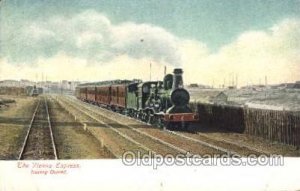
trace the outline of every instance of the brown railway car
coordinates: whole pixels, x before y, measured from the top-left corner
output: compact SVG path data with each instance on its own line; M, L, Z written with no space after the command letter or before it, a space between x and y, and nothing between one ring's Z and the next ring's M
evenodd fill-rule
M111 101L111 86L109 85L105 86L97 86L96 89L96 103L100 105L104 105L109 106Z
M96 90L95 86L90 86L92 87L87 87L87 99L86 100L90 102L95 103L96 99Z
M85 101L86 99L86 88L84 87L76 87L75 92L75 97L78 99Z
M79 99L83 100L87 100L87 88L85 87L81 87L83 88L79 88Z
M126 108L126 86L125 84L122 84L118 85L112 85L111 88L111 106L122 109Z

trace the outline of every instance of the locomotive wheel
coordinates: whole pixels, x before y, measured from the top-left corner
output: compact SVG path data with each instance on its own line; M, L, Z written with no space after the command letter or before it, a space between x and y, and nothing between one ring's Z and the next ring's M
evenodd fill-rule
M137 118L142 121L146 121L144 120L145 116L144 113L141 111L139 111L137 115Z
M155 121L154 116L154 112L152 110L148 110L147 115L147 123L150 124L154 124Z
M147 112L143 112L143 121L147 123L148 123L149 119L149 116Z
M134 114L134 118L139 119L139 112L135 111Z
M155 117L155 122L154 122L157 127L163 129L164 127L164 123L162 118L160 117L162 116L155 116L154 119Z

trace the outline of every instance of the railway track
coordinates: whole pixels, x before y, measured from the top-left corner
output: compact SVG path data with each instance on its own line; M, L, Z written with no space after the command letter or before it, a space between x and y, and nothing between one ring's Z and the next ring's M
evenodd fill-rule
M211 136L200 133L193 134L189 133L170 131L166 130L169 132L179 137L181 137L195 142L213 147L216 147L216 149L224 150L225 152L227 151L223 148L230 147L232 151L229 151L236 156L262 155L271 155L271 153L255 148L249 146L241 143L237 143L224 139L216 138L212 138Z
M86 111L71 104L63 101L57 100L60 105L71 113L75 116L78 116L75 118L84 118L84 121L81 121L82 124L86 125L90 123L94 125L90 125L92 126L99 127L106 127L100 129L104 130L100 133L103 134L107 134L110 138L113 141L103 140L101 137L101 142L108 142L108 145L105 145L113 155L117 158L122 158L122 154L126 151L129 150L125 148L128 148L132 151L137 154L138 152L143 155L144 154L148 153L149 151L153 152L153 151L144 145L140 143L139 143L130 137L123 133L117 129L113 128L111 125L104 122L98 119ZM110 146L115 144L116 143L119 148L114 151L110 148Z
M74 100L68 99L71 103L76 104L83 106L80 108L85 108L96 115L98 119L99 118L108 120L112 121L125 129L130 129L130 130L142 135L145 137L149 137L155 141L163 144L177 150L177 153L186 153L188 152L194 154L226 154L229 156L234 156L238 157L242 156L235 152L203 141L191 139L187 137L177 135L177 133L170 131L162 131L158 129L154 128L139 128L133 127L127 123L123 121L122 123L117 120L116 119L103 114L102 112L99 112L99 109L108 112L110 112L106 110L101 108L95 107L93 110L90 105L83 103L78 103Z
M146 132L139 131L135 128L129 128L125 125L120 124L113 120L111 120L101 115L96 112L92 111L85 107L76 107L77 103L68 103L66 104L71 104L75 109L80 111L88 115L95 120L105 124L111 128L112 130L117 131L123 134L128 138L131 140L133 140L136 144L141 145L149 151L151 151L153 155L154 154L158 153L164 155L170 154L174 154L175 155L179 153L185 154L189 151L184 149L183 149L170 143L150 135L151 134L144 133ZM108 125L108 124L112 124L113 125ZM93 113L92 115L89 113ZM85 111L82 110L85 109ZM189 153L191 153L190 150Z
M166 130L167 133L175 135L178 138L187 140L216 150L226 154L230 156L235 156L239 157L253 155L251 154L258 155L270 155L270 153L246 144L233 142L229 140L211 137L211 136L200 133L194 134L181 132L171 131ZM99 109L100 110L107 112L111 112L105 109L85 103L80 103L80 105L92 108L93 111L99 113ZM140 121L136 120L139 124L143 124L144 126L148 126L150 127L151 125L145 123ZM106 116L104 116L118 123L120 119L116 120L116 118L114 118ZM115 113L113 113L120 116L120 118L128 118L128 117L121 114ZM129 128L131 128L138 129L133 127L132 127L127 123L123 121L122 124L126 124ZM67 98L70 101L75 102L77 101L71 98ZM163 132L158 129L156 130L158 131Z
M57 153L54 140L51 123L48 108L47 102L47 98L43 96L39 101L34 112L30 123L23 143L21 149L20 153L17 160L39 160L58 159Z

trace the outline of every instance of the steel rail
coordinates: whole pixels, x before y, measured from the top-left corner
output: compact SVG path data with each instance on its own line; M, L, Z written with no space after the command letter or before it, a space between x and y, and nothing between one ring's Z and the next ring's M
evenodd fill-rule
M125 126L130 129L142 135L149 137L149 138L158 142L164 145L181 153L185 154L191 152L186 151L186 150L173 145L172 144L155 137L149 134L139 130L136 128L130 126L126 124L123 124L116 120L99 113L99 111L94 111L89 108L88 109L88 105L81 105L85 108L91 112L95 112L103 117L113 121L121 125ZM75 103L73 104L77 104L73 101L69 100L69 101Z
M55 99L51 97L51 99L55 100L60 106L63 110L69 113L72 117L76 118L76 116L73 112L66 108L66 106L62 104L60 100L56 99ZM122 157L116 154L116 153L106 146L103 146L116 158L120 158ZM99 140L97 137L93 135L98 141L100 141L100 142L102 146L103 143L103 140L99 139L101 140ZM80 124L84 126L85 126L85 123L84 123L80 121L79 122Z
M239 143L232 142L228 140L219 138L212 138L207 135L205 135L201 133L197 133L197 135L202 136L209 139L213 139L213 140L222 142L236 146L241 148L245 148L251 151L252 151L263 154L270 155L271 155L271 153L266 151L264 151L260 149L253 147L251 147L245 144L239 142Z
M125 134L121 132L115 128L99 119L98 119L85 111L84 112L81 108L74 106L74 104L71 106L73 107L79 111L83 113L94 120L97 121L103 125L107 127L116 133L120 136L133 143L143 149L147 151L151 151L154 155L156 153L153 150L138 142L133 139ZM120 156L117 157L120 158ZM69 104L70 106L70 103Z
M46 107L47 119L50 133L51 139L53 149L54 157L55 155L55 160L59 159L58 158L57 154L57 150L56 148L53 134L51 122L48 108L47 99L48 98L44 98L45 106Z
M21 160L22 158L23 153L27 144L27 141L32 127L33 123L34 120L38 109L40 104L40 99L35 109L33 114L28 128L27 131L24 141L22 145L21 150L18 157L18 160Z
M214 149L220 151L227 153L227 154L232 156L233 155L238 157L242 157L237 152L231 151L222 147L218 146L193 138L183 135L173 131L167 130L165 131L167 132L175 135L189 140L195 142L200 143L201 145L209 147ZM217 140L216 138L216 141L219 141L223 142L237 146L241 148L243 148L243 147L249 150L269 155L271 153L263 151L259 149L250 147L244 144L233 143L229 141L223 139L221 140ZM103 111L111 112L108 110L103 109L105 108L97 107L97 106L86 103L79 103L87 107L91 107L96 110L99 109ZM126 116L123 115L118 113L113 113L130 119L132 119L145 125L151 126L151 125L142 121L137 120L137 119ZM73 98L69 97L67 99L72 102L73 102L77 101ZM212 139L210 137L197 133L198 135L203 136L207 138ZM116 122L120 124L120 123L115 120L110 118L106 116L103 117L105 117ZM99 113L97 110L96 112L99 114ZM129 128L134 128L132 127L131 127Z
M186 139L200 144L204 146L206 146L210 148L212 148L219 151L224 152L230 156L241 157L243 157L236 152L235 151L231 151L222 147L217 146L197 139L189 137L173 131L167 130L166 131L168 132L175 135Z
M181 134L168 130L164 130L167 132L188 140L191 141L198 143L209 148L215 149L215 150L223 152L230 156L241 157L237 152L231 151L222 147L211 144L204 141L198 140ZM158 141L163 141L159 139L137 129L126 124L122 124L114 119L99 113L100 112L95 110L99 107L94 107L95 111L96 112L100 115L116 122L119 124L123 125L147 136L152 136L150 137ZM89 105L84 103L80 104L86 106L86 108L88 109L90 108L87 108ZM169 146L174 147L176 146L169 144L171 143L167 143L168 145ZM76 102L69 99L67 99L74 103ZM142 122L143 124L148 125L147 123ZM101 108L99 109L103 110L105 109ZM181 150L180 147L179 149ZM121 115L120 113L119 115ZM163 142L165 142L164 140Z

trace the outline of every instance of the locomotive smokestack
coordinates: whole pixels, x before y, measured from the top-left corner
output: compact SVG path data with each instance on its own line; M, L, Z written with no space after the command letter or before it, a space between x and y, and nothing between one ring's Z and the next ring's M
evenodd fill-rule
M182 79L183 70L179 68L175 68L177 69L174 69L173 73L174 73L173 77L173 81L172 90L174 90L179 88L183 88L183 77Z

